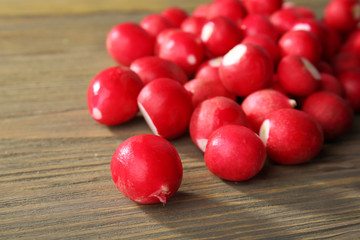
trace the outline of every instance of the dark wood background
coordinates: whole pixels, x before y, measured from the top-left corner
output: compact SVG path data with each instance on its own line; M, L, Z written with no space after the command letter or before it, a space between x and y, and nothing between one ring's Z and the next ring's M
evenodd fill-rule
M350 132L337 141L326 144L318 157L307 164L291 167L278 165L268 162L262 172L252 180L240 183L226 182L214 176L207 170L203 161L203 155L192 143L187 135L172 141L180 154L184 168L183 183L177 194L165 205L138 205L123 197L112 182L109 166L111 157L117 146L125 139L136 134L151 133L145 122L140 116L128 123L115 127L102 126L91 119L86 106L86 90L91 79L100 71L115 64L108 55L105 48L105 36L112 26L123 21L139 22L143 17L152 12L159 12L169 6L177 5L190 11L205 0L178 1L152 0L101 0L62 0L0 0L0 239L208 239L212 238L225 239L315 239L322 238L345 239L360 239L360 118L358 114ZM320 17L326 0L296 1L297 4L311 6Z

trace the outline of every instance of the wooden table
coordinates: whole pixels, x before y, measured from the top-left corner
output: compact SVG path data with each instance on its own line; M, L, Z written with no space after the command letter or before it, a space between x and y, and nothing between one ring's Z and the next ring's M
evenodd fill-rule
M191 142L188 135L172 141L180 154L184 168L183 183L177 194L165 205L138 205L125 198L118 191L112 181L109 167L111 156L118 145L127 138L136 134L151 133L143 119L139 116L124 125L113 127L102 126L91 119L86 106L86 93L89 82L100 71L115 64L107 54L104 43L106 34L113 25L125 21L139 22L143 17L151 12L159 12L172 4L177 4L189 11L204 1L198 0L179 1L151 0L124 1L104 0L51 1L41 0L0 0L0 239L207 239L211 238L226 239L240 238L251 239L313 239L322 238L345 239L360 239L360 118L358 114L350 132L337 141L326 144L319 156L308 164L297 166L281 166L268 162L262 172L252 180L240 183L226 182L212 175L205 167L202 154ZM297 3L314 7L319 17L326 1L309 1L297 1Z

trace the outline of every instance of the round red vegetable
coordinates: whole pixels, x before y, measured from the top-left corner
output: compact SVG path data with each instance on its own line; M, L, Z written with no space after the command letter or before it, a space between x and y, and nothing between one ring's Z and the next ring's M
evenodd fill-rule
M190 95L180 83L172 79L162 78L153 81L146 85L141 91L138 96L138 102L139 108L149 126L153 132L155 134L163 137L169 139L175 138L181 135L188 129L189 123L193 108Z
M210 136L209 141L206 147L204 158L207 168L215 175L223 179L231 181L242 181L250 179L260 172L266 160L266 149L260 138L252 131L244 126L232 125L228 125L218 129Z
M339 31L344 32L349 32L353 30L356 26L360 19L360 5L359 1L355 0L331 0L326 6L324 10L324 20L327 25Z
M354 116L353 111L350 106L346 103L344 99L338 96L328 92L317 92L312 94L306 98L302 105L302 110L307 113L319 122L323 130L325 139L328 140L335 139L339 137L349 130L353 121Z
M214 0L209 6L207 10L207 15L209 19L220 16L229 18L235 22L235 24L239 24L242 20L247 14L247 12L242 2L238 0Z
M269 15L276 11L276 10L280 9L283 3L283 0L242 0L242 2L247 10L249 14L258 14Z
M128 66L135 60L141 57L148 56L152 55L154 51L154 39L147 31L142 28L137 24L133 23L122 23L117 25L111 29L107 36L106 43L107 50L110 55L114 60L123 65Z
M118 190L131 200L141 204L166 203L168 199L176 193L182 182L183 170L180 158L176 150L168 141L161 137L153 135L138 135L130 138L121 143L116 150L111 160L111 170L112 178Z
M174 27L174 26L170 20L169 20L165 17L159 14L151 14L147 16L140 22L140 26L148 32L151 36L156 37L159 33L168 28L170 28Z
M316 156L320 151L323 145L323 134L321 126L316 120L306 113L302 111L294 109L280 109L270 114L263 123L260 129L260 136L266 147L268 155L272 160L280 164L293 165L307 162Z
M280 34L273 24L270 21L269 17L259 14L250 14L245 17L244 20L239 23L238 26L244 33L245 37L250 36L259 35L259 34L268 36L269 37L276 42L278 41Z
M337 77L340 81L342 85L344 92L345 99L347 100L355 112L360 113L360 72L356 71L346 71L348 72L344 72Z
M176 7L171 7L169 8L164 10L161 14L165 17L171 21L174 26L179 28L181 25L181 24L188 16L187 11L186 13L183 9Z
M87 93L87 102L90 113L93 118L100 123L107 125L115 125L123 123L133 118L138 113L137 98L138 94L143 86L141 81L138 75L126 67L120 66L112 67L102 71L93 79L89 85Z

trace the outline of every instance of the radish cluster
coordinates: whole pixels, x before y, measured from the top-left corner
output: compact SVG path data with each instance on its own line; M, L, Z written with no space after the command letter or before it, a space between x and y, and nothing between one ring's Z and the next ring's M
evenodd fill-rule
M154 135L136 135L119 145L111 160L111 173L117 188L128 198L138 203L145 204L160 202L164 203L180 188L183 171L178 153L168 140L179 137L188 131L194 144L203 152L206 166L215 175L228 181L244 181L256 176L261 170L267 158L279 164L294 165L310 161L321 151L324 141L332 141L339 138L350 129L355 113L360 113L360 2L356 0L330 0L324 10L322 19L317 19L311 9L280 0L215 0L210 3L198 6L191 15L177 7L169 8L160 13L147 16L138 23L120 23L112 28L106 38L106 46L109 54L118 64L99 73L90 83L87 95L88 108L92 117L100 123L109 126L123 123L130 120L140 111Z

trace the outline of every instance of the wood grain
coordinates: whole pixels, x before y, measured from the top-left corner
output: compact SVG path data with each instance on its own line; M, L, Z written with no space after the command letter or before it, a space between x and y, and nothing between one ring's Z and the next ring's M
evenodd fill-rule
M125 1L50 1L0 0L0 239L213 239L325 239L360 239L360 117L356 116L352 130L336 142L327 143L318 157L309 163L294 167L280 166L269 161L261 173L252 180L241 183L233 183L221 180L211 174L205 167L202 154L192 143L187 135L172 141L179 152L184 165L184 178L180 191L165 205L138 205L128 200L119 193L112 181L109 166L111 157L116 147L125 139L136 134L151 133L143 119L139 116L124 125L113 127L105 127L93 121L86 108L86 91L91 78L100 71L115 64L106 53L104 42L106 34L113 25L125 21L139 21L149 12L159 12L167 6L176 4L190 10L204 1ZM297 3L314 7L319 16L326 1L297 1Z

